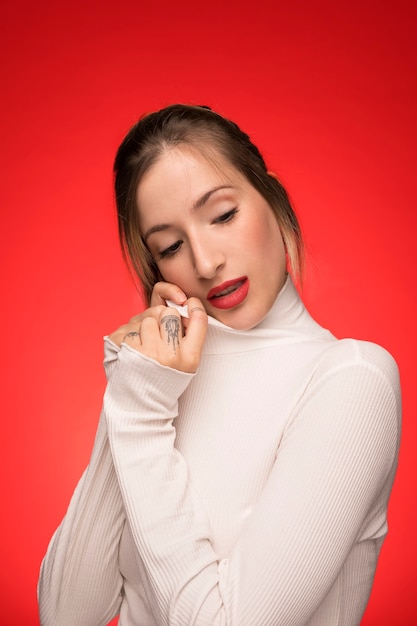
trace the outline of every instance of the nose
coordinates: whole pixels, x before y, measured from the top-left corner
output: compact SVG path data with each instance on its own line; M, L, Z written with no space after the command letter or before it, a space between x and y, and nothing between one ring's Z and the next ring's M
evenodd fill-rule
M206 235L198 238L195 237L191 243L194 266L197 277L203 279L211 279L215 277L217 273L224 265L225 261L225 257L217 242L213 241Z

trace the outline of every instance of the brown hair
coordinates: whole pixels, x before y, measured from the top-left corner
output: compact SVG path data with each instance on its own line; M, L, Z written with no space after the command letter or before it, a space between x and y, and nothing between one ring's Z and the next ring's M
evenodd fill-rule
M145 174L167 150L176 146L187 145L208 157L215 163L216 155L220 155L246 178L268 203L275 215L281 230L288 256L289 268L294 278L301 279L303 259L303 245L300 225L284 188L275 175L268 171L262 155L247 135L233 122L221 116L205 106L175 104L144 116L130 129L117 152L114 165L115 181L115 195L118 214L119 235L124 257L141 281L146 297L149 303L154 284L162 278L155 262L141 236L136 203L136 194L139 183Z

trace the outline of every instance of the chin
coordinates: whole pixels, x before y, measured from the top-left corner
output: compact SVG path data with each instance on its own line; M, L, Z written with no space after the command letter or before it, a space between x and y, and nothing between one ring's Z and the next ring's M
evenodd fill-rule
M233 329L241 331L246 331L250 330L255 327L264 319L268 312L261 313L257 314L256 312L252 311L250 315L241 311L241 312L237 311L230 311L228 315L215 315L216 319Z

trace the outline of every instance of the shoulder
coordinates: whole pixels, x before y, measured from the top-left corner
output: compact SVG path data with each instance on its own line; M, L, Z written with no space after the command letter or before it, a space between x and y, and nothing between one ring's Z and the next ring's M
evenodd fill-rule
M387 467L391 467L396 458L401 427L401 394L398 367L393 357L386 349L374 343L351 339L335 340L322 354L299 403L297 414L306 414L316 427L320 427L322 433L326 432L326 438L334 443L343 432L342 440L357 450L363 450L364 458L375 453L386 460ZM335 437L331 438L331 433L335 433Z
M396 362L392 355L384 348L378 344L366 341L351 339L343 339L333 342L322 355L317 366L314 379L335 375L339 372L345 372L346 376L350 373L352 375L356 374L370 378L377 378L385 381L387 385L397 392L400 387L399 370Z
M385 349L375 343L351 339L335 340L322 354L311 376L302 400L302 404L317 405L323 412L328 407L348 421L354 428L355 422L360 429L366 423L378 423L397 430L400 424L402 408L399 371L393 356Z

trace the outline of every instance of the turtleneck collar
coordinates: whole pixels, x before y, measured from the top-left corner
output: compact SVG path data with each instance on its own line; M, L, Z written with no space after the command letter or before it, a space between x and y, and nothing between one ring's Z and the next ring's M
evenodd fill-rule
M308 340L319 341L335 340L330 332L322 328L313 320L302 302L300 297L290 276L288 276L272 307L264 319L252 329L244 331L234 329L220 322L213 317L209 317L209 326L203 352L205 355L238 352L250 350L262 349L276 343L291 343Z

